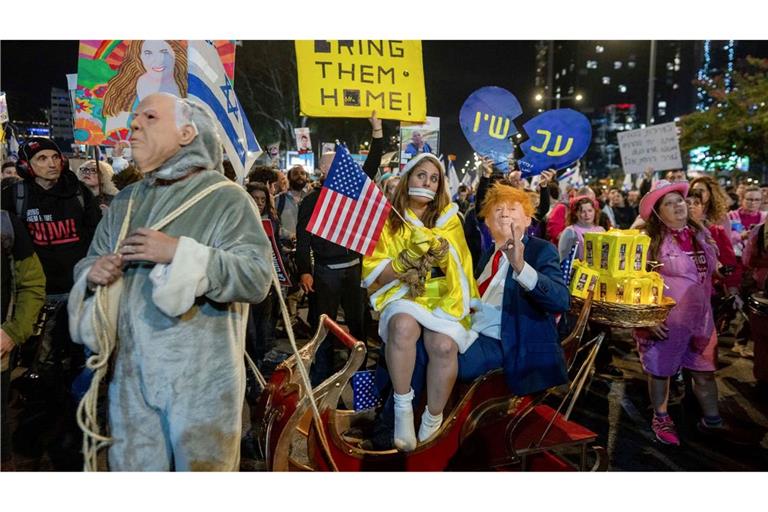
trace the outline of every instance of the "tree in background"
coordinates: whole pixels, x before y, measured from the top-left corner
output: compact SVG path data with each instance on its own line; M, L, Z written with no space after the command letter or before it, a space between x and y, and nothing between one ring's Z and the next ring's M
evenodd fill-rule
M732 156L749 157L752 170L760 169L764 172L768 170L768 92L768 59L759 59L748 57L743 68L733 73L731 90L727 90L724 77L718 76L708 80L693 82L697 85L704 87L713 102L706 110L689 114L681 119L681 132L680 146L684 153L699 147L708 147L705 166L710 169L723 169Z

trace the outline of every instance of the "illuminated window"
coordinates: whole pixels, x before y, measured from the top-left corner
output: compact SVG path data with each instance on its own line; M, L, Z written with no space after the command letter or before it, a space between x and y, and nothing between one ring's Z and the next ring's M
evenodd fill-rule
M661 110L661 108L666 108L667 106L667 102L665 101L660 101L658 102L658 106Z
M618 86L618 89L620 93L626 93L627 91L627 86L622 84Z
M622 62L620 61L614 61L614 69L616 69L617 70L622 68Z
M667 70L672 71L674 68L674 64L671 62L667 62L666 67Z
M602 79L602 83L605 85L609 85L611 82L611 80L609 76L603 76Z
M629 61L627 64L627 65L629 69L633 69L637 66L636 65L635 61Z
M677 90L679 87L680 86L676 83L674 83L672 88L674 89L672 90Z
M598 66L597 61L593 60L590 60L586 62L586 65L587 69L597 69Z
M600 45L597 45L595 49L596 53L603 53L604 51L604 47Z

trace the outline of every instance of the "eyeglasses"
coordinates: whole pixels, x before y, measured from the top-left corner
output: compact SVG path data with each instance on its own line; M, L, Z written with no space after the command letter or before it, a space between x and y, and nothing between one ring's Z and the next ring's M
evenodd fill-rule
M97 171L93 168L84 168L79 170L80 175L84 176L97 174Z

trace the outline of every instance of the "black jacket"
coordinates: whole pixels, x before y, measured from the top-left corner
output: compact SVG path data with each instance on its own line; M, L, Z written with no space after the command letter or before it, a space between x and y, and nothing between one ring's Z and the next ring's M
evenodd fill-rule
M59 294L68 293L73 285L73 270L76 263L86 255L97 225L101 218L101 211L95 199L86 186L79 181L74 173L68 170L63 172L57 183L49 190L42 188L31 178L5 188L2 192L2 207L19 217L29 233L43 268L46 278L46 294ZM17 192L19 187L25 187L25 212L17 212Z
M314 261L323 264L331 264L346 263L360 258L360 254L311 234L306 230L318 199L321 189L317 188L302 200L299 206L296 231L297 235L296 262L299 275L312 273L312 254L314 257ZM368 177L373 179L378 171L384 148L384 138L373 138L370 149L364 164L363 169Z

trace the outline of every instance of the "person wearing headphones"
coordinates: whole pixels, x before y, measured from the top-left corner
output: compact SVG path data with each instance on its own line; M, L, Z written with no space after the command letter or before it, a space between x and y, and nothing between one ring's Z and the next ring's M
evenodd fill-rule
M54 383L49 391L56 398L49 401L56 410L49 410L51 417L47 423L53 425L62 414L75 434L67 455L52 457L55 469L79 469L82 465L79 459L79 431L74 423L74 409L66 411L75 404L70 402L69 384L76 374L82 358L82 348L72 343L68 332L66 305L73 282L73 271L77 262L85 256L101 217L101 210L92 193L69 168L68 162L55 142L47 138L31 137L20 146L16 168L22 180L2 190L2 207L19 218L29 234L35 251L39 258L46 278L46 297L44 309L47 313L38 351L30 371L44 378L37 381Z

